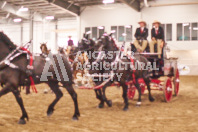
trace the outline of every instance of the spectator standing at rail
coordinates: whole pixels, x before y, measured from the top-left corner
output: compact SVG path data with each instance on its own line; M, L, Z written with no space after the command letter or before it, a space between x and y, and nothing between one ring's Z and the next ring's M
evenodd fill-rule
M164 45L164 31L162 27L159 25L162 24L158 21L154 21L153 23L154 27L151 31L151 40L149 46L150 44L150 52L153 53L154 53L154 45L157 44L157 53L159 54L158 57L161 58L162 50L162 49Z
M74 47L73 46L74 44L72 38L71 40L71 36L68 36L69 40L68 41L68 46Z
M146 49L147 45L148 30L146 27L146 22L142 20L137 23L141 26L140 27L136 29L135 36L136 40L134 41L134 45L139 52L142 52Z
M67 53L70 54L71 50L74 45L73 40L72 41L71 36L68 36L69 40L68 40Z

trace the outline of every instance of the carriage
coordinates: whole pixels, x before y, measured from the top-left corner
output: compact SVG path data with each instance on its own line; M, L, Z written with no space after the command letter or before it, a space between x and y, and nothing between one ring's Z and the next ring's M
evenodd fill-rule
M165 58L163 59L164 63L164 67L161 68L162 72L157 72L157 74L154 70L151 81L151 90L156 90L163 91L164 99L165 102L167 102L171 101L173 93L176 97L178 95L179 91L179 82L180 84L179 75L179 71L177 67L177 58ZM136 89L136 88L133 84L129 84L128 87L128 97L129 99L133 99L135 95ZM139 79L139 82L141 89L142 94L144 94L146 87L145 83L144 83L143 79ZM145 55L147 59L153 59L152 57L157 55L154 54L142 54Z
M168 57L167 58L167 53L169 50L169 49L166 44L163 49L163 52L161 56L161 59L158 58L159 53L147 53L148 49L147 47L146 52L142 53L137 53L147 58L152 64L152 66L155 62L158 69L159 70L154 70L152 71L151 80L150 87L151 85L151 90L158 90L163 92L164 100L166 102L172 101L171 100L173 95L177 96L179 92L179 82L180 84L179 75L178 65L177 62L178 58ZM136 92L136 88L132 80L126 83L128 87L128 98L132 100L134 97ZM99 89L103 87L104 85L108 80L107 81L98 86L91 86L93 87L87 86L81 86L78 88L83 89ZM146 89L146 85L143 79L139 79L138 82L140 84L141 90L141 92L143 95ZM110 86L120 86L119 83L114 83ZM133 51L135 50L134 47L132 47ZM90 77L92 77L92 75L87 75ZM156 51L156 46L155 49Z
M161 57L161 59L158 58L159 53L148 53L149 50L147 46L146 51L146 53L139 53L148 59L152 64L155 63L156 63L159 70L153 70L151 77L151 82L150 87L151 85L151 90L156 90L163 91L164 101L167 102L171 101L173 95L177 96L179 92L179 84L180 82L179 77L178 62L178 58L170 57L168 57L167 52L169 52L169 48L168 48L167 44L165 44ZM131 85L128 85L128 97L129 99L133 99L135 95L136 89L136 88L133 84L129 84ZM141 89L142 94L144 94L146 87L145 83L144 83L143 79L139 79L139 82ZM132 44L132 49L135 50L136 50L133 45ZM155 52L157 48L158 47L155 47Z

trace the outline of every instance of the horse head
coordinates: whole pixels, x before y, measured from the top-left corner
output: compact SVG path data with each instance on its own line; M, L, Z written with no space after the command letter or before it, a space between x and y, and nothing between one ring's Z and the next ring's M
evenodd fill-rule
M65 54L65 50L64 47L59 47L58 50L60 54Z
M85 33L83 36L83 40L82 38L80 43L79 41L79 45L78 43L80 50L86 50L90 48L95 46L95 42L91 39L90 39L88 34Z
M47 46L47 42L42 42L44 43L39 43L41 44L40 47L42 53L48 55L50 51L51 50L48 50Z
M118 48L113 37L112 38L112 33L108 35L107 33L104 33L100 38L98 41L98 45L103 45L103 49L107 51L114 51L118 50Z

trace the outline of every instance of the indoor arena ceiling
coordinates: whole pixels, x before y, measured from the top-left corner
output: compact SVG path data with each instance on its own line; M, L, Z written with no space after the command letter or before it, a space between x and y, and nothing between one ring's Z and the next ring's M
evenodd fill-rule
M30 16L34 16L34 20L37 21L41 21L47 16L53 16L55 19L62 18L77 16L81 15L79 14L88 6L105 4L102 2L107 1L112 1L110 0L0 0L0 23L7 23L12 20L16 18L20 18L26 20L30 19ZM168 1L166 0L113 0L114 2L112 3L124 3L137 11L139 11L145 6L151 6L147 4L147 2L164 1ZM18 11L22 8L23 11ZM25 11L23 10L28 9Z
M0 15L1 23L6 23L10 21L11 21L11 19L19 18L23 19L28 20L34 11L34 20L36 21L40 21L47 16L53 16L56 18L55 19L75 16L79 16L83 9L87 7L87 6L104 4L102 0L0 0ZM140 11L140 0L114 0L114 3L125 3L132 7L133 8L138 11ZM24 12L19 11L20 8L28 8L28 11L22 11Z

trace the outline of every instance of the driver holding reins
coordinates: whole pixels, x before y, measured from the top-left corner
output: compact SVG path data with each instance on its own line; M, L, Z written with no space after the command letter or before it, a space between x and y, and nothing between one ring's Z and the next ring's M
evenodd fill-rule
M134 41L134 45L139 52L142 52L146 49L147 45L148 30L146 27L146 22L142 20L137 23L141 26L140 27L136 29L135 38L137 39Z

